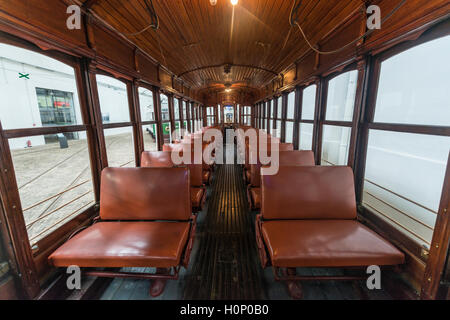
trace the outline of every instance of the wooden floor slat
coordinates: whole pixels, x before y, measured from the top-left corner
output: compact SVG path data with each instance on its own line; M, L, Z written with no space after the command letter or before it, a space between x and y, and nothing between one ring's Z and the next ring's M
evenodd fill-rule
M213 186L208 211L201 231L204 236L200 245L198 258L195 263L192 274L187 279L184 298L189 299L264 299L265 295L262 286L262 275L258 263L254 231L254 215L248 210L245 189L242 179L242 169L238 166L225 164L217 167L215 180Z

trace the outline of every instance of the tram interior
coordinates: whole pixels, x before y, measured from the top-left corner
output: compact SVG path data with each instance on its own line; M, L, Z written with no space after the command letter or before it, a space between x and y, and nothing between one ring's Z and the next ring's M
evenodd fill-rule
M450 81L450 4L442 0L169 0L33 0L25 1L1 0L0 9L0 300L449 300L449 291Z

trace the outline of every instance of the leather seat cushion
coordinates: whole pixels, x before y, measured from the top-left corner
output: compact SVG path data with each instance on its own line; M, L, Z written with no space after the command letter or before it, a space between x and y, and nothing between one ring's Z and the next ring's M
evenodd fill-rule
M210 171L204 171L203 174L203 182L206 183L209 181L211 173Z
M193 207L199 208L201 205L202 200L204 193L204 189L202 188L191 188L191 202Z
M250 182L251 178L251 174L250 170L245 170L246 181L249 182Z
M278 267L340 267L382 265L396 265L404 262L404 254L374 232L355 220L286 220L284 221L265 221L262 225L262 233L271 258L272 264Z
M252 199L252 201L254 208L259 209L261 208L261 188L253 188L253 186L250 190L250 194Z
M75 265L82 267L158 267L165 268L179 265L180 259L187 242L190 226L189 222L143 222L99 222L82 231L60 247L49 257L49 261L55 266L60 267Z

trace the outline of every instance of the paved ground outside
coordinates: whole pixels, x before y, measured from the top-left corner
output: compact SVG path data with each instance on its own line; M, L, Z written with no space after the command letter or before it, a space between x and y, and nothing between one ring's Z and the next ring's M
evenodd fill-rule
M69 148L60 149L59 143L51 143L45 145L11 151L13 159L23 212L30 242L33 244L55 229L73 218L94 203L94 198L87 140L68 140ZM131 167L135 166L134 151L134 146L131 132L105 137L109 166L115 167L126 166ZM157 150L155 140L149 133L144 131L145 150Z

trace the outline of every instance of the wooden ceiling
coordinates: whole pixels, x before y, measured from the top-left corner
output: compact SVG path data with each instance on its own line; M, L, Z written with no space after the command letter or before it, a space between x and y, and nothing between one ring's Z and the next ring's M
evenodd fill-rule
M293 1L289 0L239 0L238 5L232 6L229 0L218 0L216 5L212 6L209 0L154 0L154 6L160 22L160 28L156 31L150 29L136 36L128 34L138 32L150 23L149 15L145 8L144 0L86 0L94 14L122 33L143 50L182 79L194 89L209 88L224 88L225 83L231 83L233 88L240 87L261 88L309 50L297 28L290 28L289 16ZM360 8L364 0L304 0L299 20L311 42L316 43L323 38L356 11ZM230 73L225 73L225 65L231 65Z

